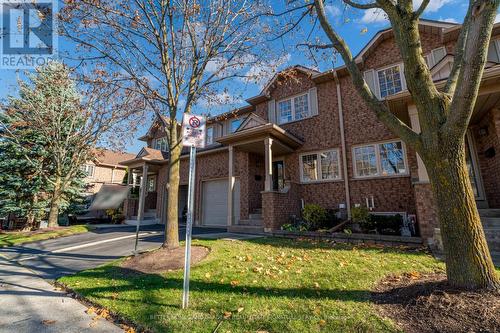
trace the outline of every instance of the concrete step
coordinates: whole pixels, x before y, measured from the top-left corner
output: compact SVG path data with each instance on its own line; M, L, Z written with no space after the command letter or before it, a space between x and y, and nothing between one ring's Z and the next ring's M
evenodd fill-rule
M227 230L231 233L236 233L255 234L263 234L264 232L264 228L260 226L242 225L231 225L233 226L228 226Z
M479 215L482 217L496 217L500 218L500 209L479 209Z
M483 226L485 229L490 228L500 228L500 218L498 217L481 217L481 221Z
M247 219L245 220L239 220L238 225L255 226L263 226L263 220L261 219Z
M256 214L262 214L262 208L257 208L259 209L255 209L254 212Z
M249 219L263 220L262 219L262 213L252 213L254 214L249 214Z

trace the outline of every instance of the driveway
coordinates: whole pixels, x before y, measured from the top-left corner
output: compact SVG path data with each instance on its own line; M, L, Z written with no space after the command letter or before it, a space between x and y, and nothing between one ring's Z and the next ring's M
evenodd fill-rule
M36 242L23 245L4 248L0 248L0 256L18 263L31 270L43 279L54 280L64 275L70 275L82 270L93 268L106 263L132 254L134 249L135 235L135 226L112 227L99 228L87 233ZM159 225L141 227L138 247L140 251L158 248L163 242L164 236L163 231L164 227ZM194 227L193 232L193 238L206 237L220 238L227 234L225 228L206 228ZM179 238L184 241L185 233L185 227L180 226L179 231Z
M135 238L135 227L123 226L125 227L109 227L96 229L91 232L0 249L0 333L21 332L120 332L124 331L114 324L92 314L86 314L87 307L52 286L48 281L86 269L92 268L133 253ZM143 226L140 232L139 251L158 248L163 242L163 226ZM230 236L225 229L194 227L193 238L222 238ZM179 227L180 240L184 240L185 227ZM233 235L233 238L244 238L244 236Z

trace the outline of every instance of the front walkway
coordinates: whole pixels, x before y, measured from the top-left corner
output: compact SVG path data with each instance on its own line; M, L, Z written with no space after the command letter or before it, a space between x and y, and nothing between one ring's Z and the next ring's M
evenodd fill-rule
M86 313L87 307L70 297L64 292L55 290L53 286L37 276L29 270L19 265L0 257L0 332L35 332L39 333L50 332L62 332L66 333L77 332L123 332L122 329L105 320Z

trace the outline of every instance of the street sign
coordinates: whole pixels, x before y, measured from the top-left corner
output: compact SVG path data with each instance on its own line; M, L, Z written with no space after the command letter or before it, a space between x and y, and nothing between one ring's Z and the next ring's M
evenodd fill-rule
M183 119L183 138L182 140L183 146L186 146L198 148L205 148L205 140L206 118L203 116L188 114L184 114Z

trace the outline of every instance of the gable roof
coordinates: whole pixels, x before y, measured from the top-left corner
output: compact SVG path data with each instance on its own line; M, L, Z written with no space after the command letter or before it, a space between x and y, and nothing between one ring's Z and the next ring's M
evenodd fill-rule
M266 120L259 116L254 113L250 113L240 125L236 130L235 132L239 132L248 129L262 125L264 125L267 123Z
M274 75L264 87L259 95L246 99L249 104L254 105L259 103L268 99L269 95L269 91L273 86L277 79L287 72L298 71L312 77L312 76L322 73L318 71L301 65L295 65L286 68L274 74Z
M147 147L143 147L139 153L135 156L135 159L141 158L153 160L167 160L168 158L168 153L155 149Z
M163 115L156 113L155 116L155 120L153 121L146 134L138 138L138 140L145 141L152 138L152 131L154 127L157 122L161 122L163 126L167 126L169 124L170 118L167 117Z
M120 166L120 162L128 160L134 158L135 155L129 153L109 150L107 149L98 148L96 151L95 161L96 165L105 165L115 167Z
M372 38L355 57L355 62L360 62L374 49L382 42L387 39L393 37L392 31L392 27L382 30L378 31ZM419 19L419 28L424 31L437 34L441 34L444 30L455 27L460 26L460 24L456 23L447 22L439 21L424 19Z

